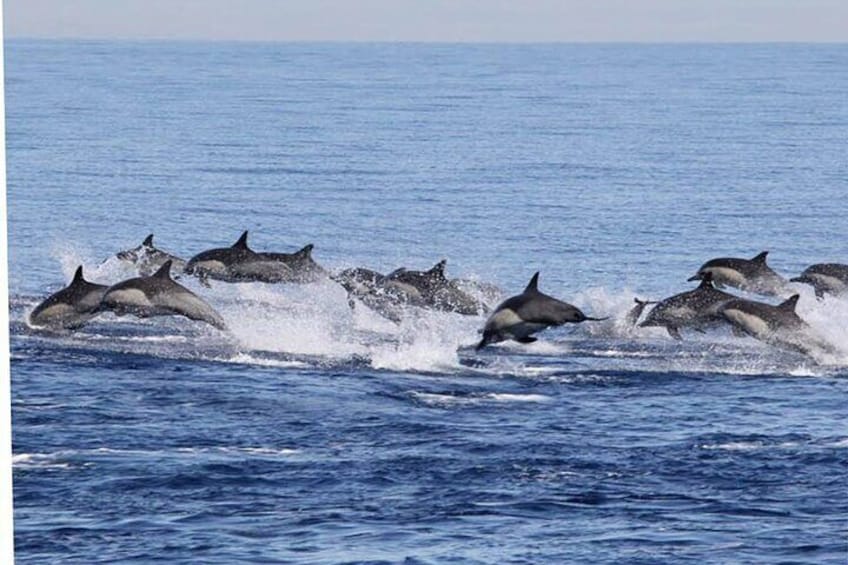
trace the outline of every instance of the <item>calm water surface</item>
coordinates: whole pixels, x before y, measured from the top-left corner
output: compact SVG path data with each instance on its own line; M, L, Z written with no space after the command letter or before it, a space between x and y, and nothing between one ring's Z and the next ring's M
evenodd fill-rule
M18 562L320 563L355 562L447 563L684 562L846 563L848 545L848 299L818 300L802 286L798 312L842 353L814 360L718 330L676 342L656 329L632 330L623 320L635 296L658 299L692 287L686 280L708 258L769 252L770 265L787 277L816 262L848 262L843 232L848 210L848 47L841 45L534 45L528 46L73 42L10 41L6 48L6 78L15 542ZM233 243L246 228L256 250L292 251L314 242L314 258L328 268L425 269L445 257L449 275L494 283L514 295L538 269L541 289L608 321L543 332L535 345L506 344L474 352L483 318L419 311L396 325L361 307L352 311L337 285L186 284L220 310L232 330L226 334L181 318L130 319L104 316L74 334L45 336L25 326L27 312L84 264L88 278L106 284L134 275L111 257L154 232L158 246L184 257Z

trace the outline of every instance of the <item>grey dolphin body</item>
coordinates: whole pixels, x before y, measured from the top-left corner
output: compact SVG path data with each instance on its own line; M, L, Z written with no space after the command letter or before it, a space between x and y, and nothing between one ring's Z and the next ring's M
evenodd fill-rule
M672 296L661 301L650 311L644 321L639 324L640 327L664 327L673 338L678 340L682 339L679 328L687 327L702 330L709 326L723 323L723 318L720 313L721 306L736 297L728 293L715 289L712 283L712 272L706 271L698 288Z
M140 317L146 317L168 315L181 315L193 320L205 322L219 329L226 329L226 325L222 317L207 303L195 294L170 278L171 261L166 261L160 269L151 276L133 278L116 284L108 288L100 301L100 310L113 312L119 315L131 314Z
M848 265L835 263L822 263L812 265L803 271L800 276L790 279L791 282L796 282L805 283L813 286L817 297L821 298L826 294L839 295L848 294Z
M445 275L446 260L442 260L427 271L414 271L403 268L397 270L387 276L383 284L387 287L395 287L397 290L420 299L426 306L434 309L468 315L477 315L488 311L486 304L464 291L458 283L448 279Z
M74 277L68 286L51 295L34 308L29 317L30 325L55 329L74 329L80 327L96 315L102 297L109 286L92 283L84 279L82 266L79 266L76 271Z
M184 270L186 264L185 260L155 247L153 241L153 234L149 234L143 241L142 244L135 248L117 253L117 258L123 261L128 262L136 266L139 274L143 276L149 276L158 270L168 260L172 261L172 271L180 273Z
M835 348L815 333L810 326L799 317L795 310L800 295L795 294L777 306L755 301L738 298L724 303L719 312L734 328L759 340L780 347L795 350L808 355L816 352L833 353Z
M342 285L352 296L356 297L371 293L381 285L385 279L385 275L373 270L365 268L358 267L343 270L336 274L332 275L332 279Z
M285 263L265 258L248 247L247 240L248 233L246 230L231 247L211 249L200 253L191 258L186 265L185 272L199 277L203 281L209 278L229 282L262 282L273 283L284 282L292 278L291 270Z
M764 295L777 296L785 295L787 290L787 280L771 269L766 262L768 251L764 251L750 259L738 258L718 258L708 261L702 265L694 276L687 280L692 281L702 279L704 274L708 272L712 273L713 281L718 288L728 286Z
M478 350L489 344L510 339L523 343L531 343L537 340L531 335L550 326L558 326L567 323L578 323L589 320L596 321L603 319L589 317L574 306L547 295L538 290L538 279L539 275L537 271L531 279L524 291L520 294L509 298L499 305L489 317L484 326L482 340L475 346Z
M306 283L315 282L329 276L328 272L312 258L313 244L309 244L294 253L284 253L262 252L257 254L261 259L281 263L289 269L290 273L290 279L285 282Z
M386 318L395 322L400 322L403 317L404 309L407 305L424 306L416 290L415 295L410 295L407 288L387 283L387 277L379 272L364 268L351 268L342 271L330 277L342 286L348 293L348 303L353 308L357 301Z

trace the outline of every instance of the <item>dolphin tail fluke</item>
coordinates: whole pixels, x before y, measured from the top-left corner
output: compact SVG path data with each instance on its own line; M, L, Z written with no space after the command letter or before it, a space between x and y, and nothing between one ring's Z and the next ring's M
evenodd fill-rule
M630 326L636 325L646 306L657 303L655 301L645 300L641 300L637 297L633 297L636 304L626 315L625 320Z

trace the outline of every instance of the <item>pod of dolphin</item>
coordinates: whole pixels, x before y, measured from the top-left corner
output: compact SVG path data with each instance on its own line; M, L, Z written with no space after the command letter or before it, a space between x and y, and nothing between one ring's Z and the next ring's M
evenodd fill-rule
M313 260L311 243L294 253L256 252L248 246L246 230L232 246L203 251L187 261L155 247L152 233L138 247L115 254L118 260L133 264L140 275L109 286L86 281L80 265L68 286L47 297L31 311L27 319L32 327L54 330L76 330L103 312L144 317L175 315L206 323L221 330L227 330L223 318L208 302L173 279L172 273L197 277L203 286L211 286L209 281L307 284L328 279L340 284L347 292L351 309L360 304L397 323L402 319L408 306L472 315L488 314L477 349L505 340L529 343L536 341L534 334L552 326L608 319L588 316L576 307L538 290L539 272L535 273L522 293L508 298L492 309L488 306L502 294L497 287L476 281L446 278L444 259L425 272L400 268L386 275L361 267L331 273ZM697 288L657 301L635 299L636 304L625 318L630 325L642 327L664 327L673 339L682 339L681 328L702 332L716 326L729 325L735 335L748 335L770 344L807 354L835 352L833 347L814 332L794 311L800 295L793 294L777 305L737 296L720 289L730 287L751 293L781 298L791 293L790 283L801 283L813 286L816 296L848 294L848 265L833 263L813 264L797 277L787 280L767 266L765 251L752 258L717 258L705 262L689 280L701 282Z

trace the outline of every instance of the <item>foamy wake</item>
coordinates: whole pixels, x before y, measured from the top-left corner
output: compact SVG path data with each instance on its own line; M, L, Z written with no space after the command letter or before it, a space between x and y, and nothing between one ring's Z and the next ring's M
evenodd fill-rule
M169 357L168 348L190 349L211 360L285 367L299 366L299 359L320 360L324 363L363 362L378 370L448 373L476 371L461 359L477 341L486 317L429 311L411 307L401 323L391 322L359 303L352 310L346 292L332 281L303 285L274 285L258 283L227 284L213 281L211 288L202 287L194 277L183 277L178 281L208 301L224 318L230 330L224 334L181 318L142 320L105 315L102 322L117 328L129 325L146 331L118 335L101 335L87 326L75 335L90 342L133 343L144 351ZM491 359L504 352L509 356L565 359L583 356L606 359L614 366L622 358L640 370L673 370L767 373L818 374L809 365L848 366L848 299L829 297L817 301L811 289L798 285L802 296L797 310L823 342L833 347L814 355L815 364L807 358L784 365L782 352L748 338L736 338L723 329L704 335L688 332L684 344L675 343L662 328L638 328L627 319L638 294L630 289L611 290L599 286L565 298L591 315L608 319L541 332L538 342L528 345L506 342L489 348L484 357L486 373L523 372L524 360L516 367ZM86 261L85 253L71 246L61 246L55 251L67 281L79 263L85 265L86 278L105 285L136 276L132 267L114 257L102 262ZM161 327L169 332L164 336L151 331Z
M289 458L301 453L299 449L262 446L219 446L215 447L195 447L154 450L135 450L103 447L99 448L75 450L63 450L46 453L18 453L12 455L12 467L18 469L37 468L64 469L93 466L101 461L127 458L131 459L168 460L194 460L198 456L214 460L226 461L252 459L266 459Z

